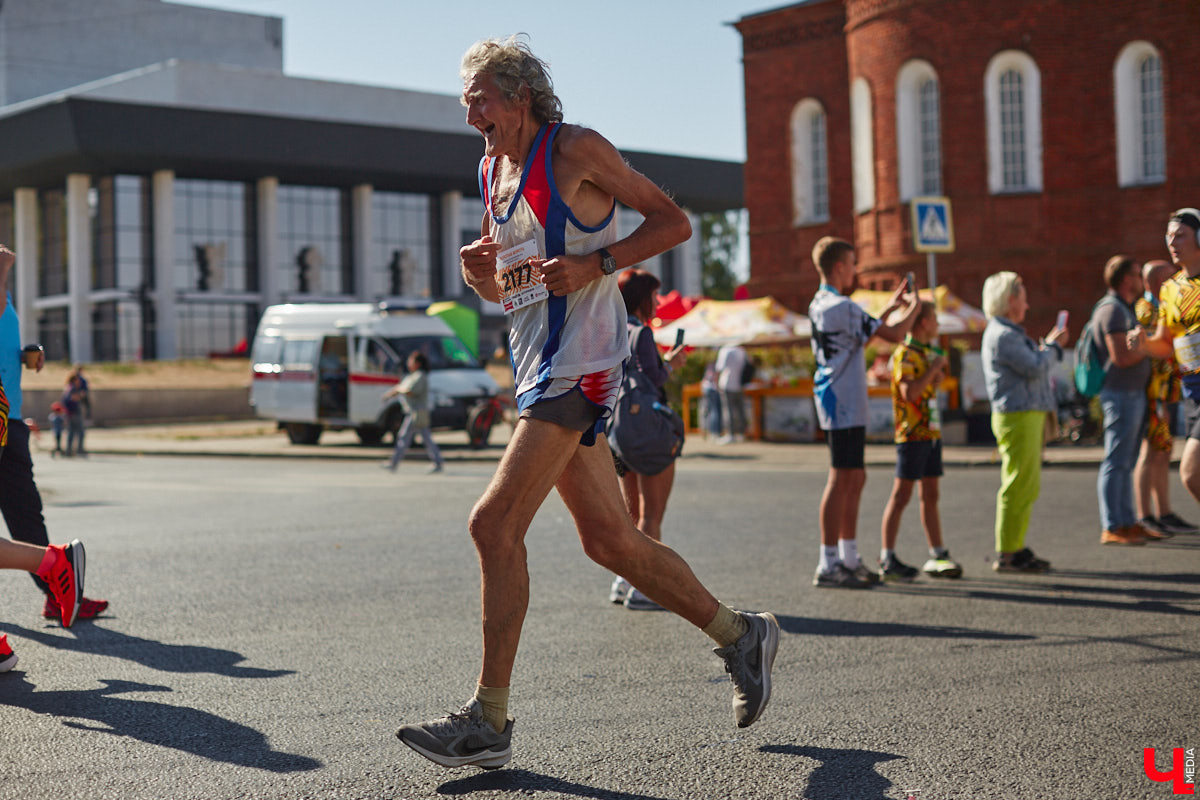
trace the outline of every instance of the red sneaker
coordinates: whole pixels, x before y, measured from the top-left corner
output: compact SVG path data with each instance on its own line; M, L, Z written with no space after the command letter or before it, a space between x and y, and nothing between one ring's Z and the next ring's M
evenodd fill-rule
M62 625L69 628L74 622L82 604L85 568L85 552L82 543L77 539L66 545L50 545L48 549L55 557L53 562L47 569L38 571L38 576L47 582L60 608Z
M83 596L76 618L83 619L90 619L95 617L106 610L109 604L108 600L91 599ZM57 601L51 596L47 596L45 602L43 610L43 617L55 620L61 616L61 610Z
M6 634L0 634L0 673L6 672L14 668L18 662L18 658L14 653L8 644Z

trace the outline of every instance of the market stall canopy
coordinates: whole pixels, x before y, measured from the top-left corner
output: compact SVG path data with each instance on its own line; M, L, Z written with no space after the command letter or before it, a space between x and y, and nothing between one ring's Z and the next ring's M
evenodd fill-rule
M684 344L699 347L719 347L727 344L758 345L790 343L809 338L811 329L808 319L791 311L769 296L755 299L728 301L702 300L684 316L655 328L654 337L659 345L666 347L674 345L677 327L684 329Z
M479 313L472 309L453 301L443 301L431 304L426 311L427 315L440 317L455 333L466 346L474 357L479 358Z
M978 333L983 331L987 323L986 315L980 310L965 303L955 295L944 285L939 285L935 290L923 289L919 290L919 297L923 300L931 300L935 302L937 310L939 334L951 334ZM851 299L870 314L877 317L886 307L892 291L858 290L851 295Z

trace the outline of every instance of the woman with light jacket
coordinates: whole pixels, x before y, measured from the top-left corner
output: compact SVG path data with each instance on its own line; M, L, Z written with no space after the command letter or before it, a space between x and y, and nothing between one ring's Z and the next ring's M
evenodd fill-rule
M1050 372L1062 357L1067 331L1056 327L1041 341L1031 340L1022 327L1029 305L1025 288L1017 273L1006 271L989 276L983 286L983 308L989 319L982 340L982 363L991 409L991 425L1002 459L1002 484L997 496L995 531L997 558L992 567L998 571L1021 572L1041 572L1050 568L1049 562L1036 556L1024 543L1033 506L1039 494L1044 431L1047 413L1055 411L1056 405L1049 379Z

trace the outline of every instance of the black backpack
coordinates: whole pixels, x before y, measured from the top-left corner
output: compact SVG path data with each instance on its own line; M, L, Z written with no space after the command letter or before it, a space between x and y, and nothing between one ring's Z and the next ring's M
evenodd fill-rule
M741 384L744 386L752 382L756 375L756 367L751 358L747 355L745 362L741 371Z

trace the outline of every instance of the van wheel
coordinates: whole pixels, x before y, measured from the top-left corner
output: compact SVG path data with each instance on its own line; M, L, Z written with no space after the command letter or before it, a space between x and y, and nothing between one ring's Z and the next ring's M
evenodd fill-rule
M487 448L491 430L496 421L497 411L492 403L485 401L475 406L468 415L466 426L470 447L474 449Z
M286 423L284 427L289 440L292 444L307 445L314 445L318 443L322 430L322 426L313 424L303 423Z
M381 444L385 435L385 428L371 425L359 427L355 430L362 445L373 446Z

